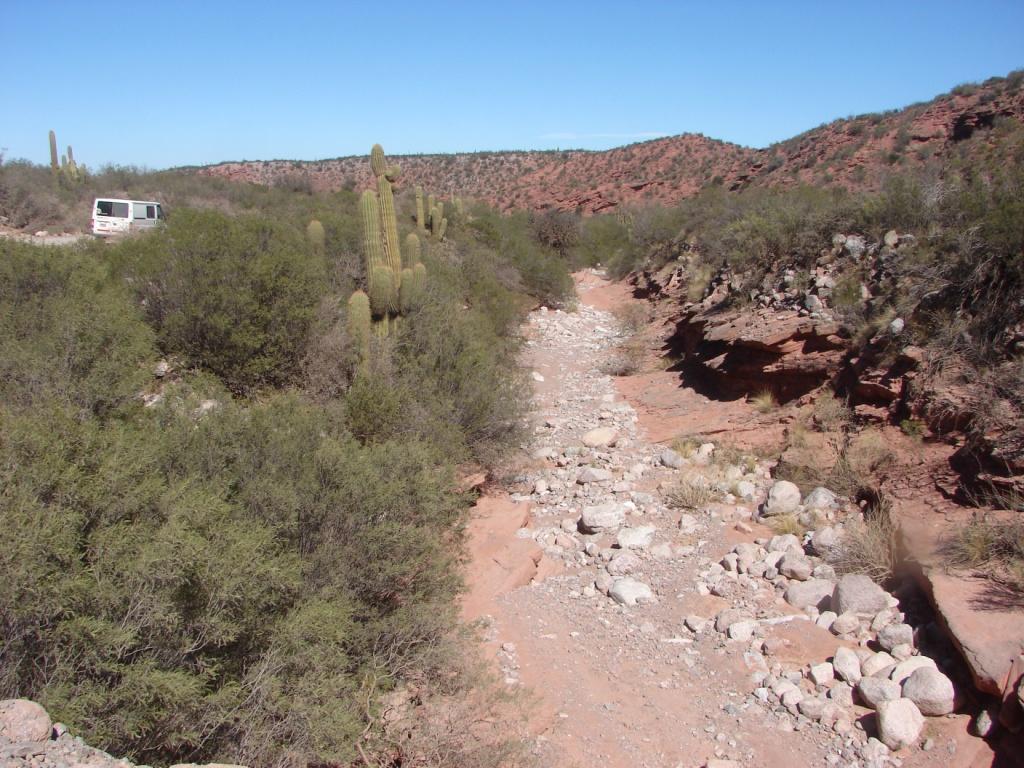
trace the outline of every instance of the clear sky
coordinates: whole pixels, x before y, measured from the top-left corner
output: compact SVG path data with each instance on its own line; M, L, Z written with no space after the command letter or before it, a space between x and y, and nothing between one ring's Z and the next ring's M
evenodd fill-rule
M54 128L61 148L71 143L78 160L94 167L109 163L155 168L236 159L314 159L365 153L378 140L391 153L578 147L600 149L669 134L696 132L750 146L763 146L836 118L924 101L954 86L1024 68L1024 0L748 2L512 1L498 2L344 2L175 0L64 2L0 0L0 148L7 157L48 163L47 131Z

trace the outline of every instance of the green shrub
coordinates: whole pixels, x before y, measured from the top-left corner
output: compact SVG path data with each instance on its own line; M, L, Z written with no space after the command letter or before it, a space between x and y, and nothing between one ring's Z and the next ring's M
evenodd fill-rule
M181 354L194 364L219 375L231 389L242 392L269 385L280 385L294 380L317 305L327 287L324 262L298 231L259 217L230 218L220 213L179 210L163 230L119 244L114 257L134 285L163 350L169 354Z

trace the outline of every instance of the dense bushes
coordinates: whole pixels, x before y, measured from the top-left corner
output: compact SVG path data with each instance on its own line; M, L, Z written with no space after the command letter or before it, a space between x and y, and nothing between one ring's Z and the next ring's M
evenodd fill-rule
M379 719L383 694L412 681L425 698L458 691L463 651L453 637L461 532L469 499L455 491L455 462L493 458L519 439L524 390L514 364L519 318L527 285L551 302L564 299L569 277L554 251L533 241L525 222L494 219L494 242L457 217L444 244L432 244L426 300L390 339L375 340L368 365L358 370L347 350L342 300L361 277L349 199L293 193L303 199L273 218L177 210L166 228L119 244L56 248L0 242L0 520L7 538L0 552L0 697L33 697L95 745L149 764L216 759L259 765L347 764L364 750L386 749ZM303 239L308 212L341 201L321 214L327 244L321 253ZM152 373L161 356L172 362L162 379ZM402 749L429 742L413 735Z
M263 385L280 385L293 380L317 303L327 289L325 262L308 241L293 229L258 216L234 218L212 212L184 211L177 213L161 233L125 241L109 256L128 275L140 298L148 322L155 329L160 346L167 354L179 354L219 376L235 391L245 391Z

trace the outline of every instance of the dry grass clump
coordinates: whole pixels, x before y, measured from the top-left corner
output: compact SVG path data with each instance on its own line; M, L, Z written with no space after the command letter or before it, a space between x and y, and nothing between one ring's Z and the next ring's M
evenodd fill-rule
M650 311L647 305L639 303L631 302L617 307L613 312L623 332L630 335L638 333L646 326L650 319Z
M611 356L601 368L602 372L611 376L628 376L636 373L642 369L646 353L645 345L638 338L630 338L618 345Z
M695 510L703 507L713 502L719 498L719 493L706 478L699 476L681 478L677 485L665 493L664 497L668 505L674 509L682 509Z
M766 414L778 408L779 403L775 396L771 391L766 389L759 392L751 397L750 402L759 413Z
M883 584L893 577L904 558L898 525L894 522L887 504L881 503L867 513L864 522L852 522L847 524L840 546L830 561L838 573L865 573L876 583Z
M997 520L985 515L975 515L969 524L956 533L942 548L948 566L976 569L992 580L1000 583L1020 593L1024 593L1024 521L1018 518Z
M852 419L852 411L843 400L830 393L825 393L814 401L811 419L816 428L824 432L835 432L847 429Z
M802 523L797 515L791 514L772 516L767 519L768 526L778 535L792 534L801 537L807 532L808 528Z

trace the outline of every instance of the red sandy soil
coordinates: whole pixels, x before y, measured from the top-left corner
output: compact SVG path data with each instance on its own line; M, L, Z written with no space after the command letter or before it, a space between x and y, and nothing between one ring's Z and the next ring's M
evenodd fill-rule
M479 503L470 528L469 594L463 607L466 619L485 619L490 629L487 647L498 662L501 646L512 642L522 685L533 694L529 725L537 740L541 765L634 768L645 766L701 766L723 743L723 733L751 753L750 765L778 768L825 764L822 740L809 732L781 732L752 710L735 718L721 710L730 701L740 702L749 686L742 656L728 646L696 652L690 644L668 645L687 613L711 616L727 603L720 598L683 593L633 613L613 606L597 611L567 597L559 578L544 580L551 569L535 544L514 534L530 518L528 504L515 504L504 494L493 491ZM647 441L664 441L680 433L727 434L742 445L770 444L782 435L778 418L765 418L744 401L712 402L679 385L678 374L653 372L618 380L618 391L638 412ZM944 765L971 768L992 765L993 755L986 743L967 734L968 717L930 718L927 733L938 745L934 751L901 754L905 768ZM790 642L782 652L785 661L823 660L834 652L837 640L829 633L803 621L777 625L772 632ZM585 274L577 277L581 301L597 308L612 309L631 301L627 288ZM558 361L546 359L549 350L533 349L524 363L546 375L537 399L541 409L559 395ZM753 533L741 534L729 527L707 554L724 553L735 543L767 532L755 524ZM692 578L693 566L684 563L676 579ZM656 343L650 350L651 360L659 355ZM659 592L671 591L671 584L662 584Z

